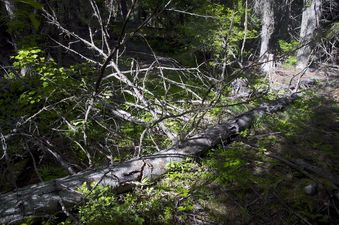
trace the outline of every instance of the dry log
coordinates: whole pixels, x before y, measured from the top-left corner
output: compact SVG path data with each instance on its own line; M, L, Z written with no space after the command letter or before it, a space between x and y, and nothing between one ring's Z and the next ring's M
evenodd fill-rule
M196 156L201 154L212 148L249 127L255 118L261 116L266 113L272 113L280 110L295 100L298 94L293 94L269 103L263 104L258 107L239 116L227 122L210 128L205 131L167 149L161 151L155 154L134 159L127 161L116 166L108 166L102 168L89 170L70 176L21 188L13 192L0 194L0 223L10 224L14 224L31 217L42 217L55 214L63 209L75 206L83 201L83 196L76 190L85 182L89 183L94 182L111 186L116 193L122 193L134 187L136 183L144 178L151 180L155 180L166 172L166 165L171 162L179 162L188 157Z

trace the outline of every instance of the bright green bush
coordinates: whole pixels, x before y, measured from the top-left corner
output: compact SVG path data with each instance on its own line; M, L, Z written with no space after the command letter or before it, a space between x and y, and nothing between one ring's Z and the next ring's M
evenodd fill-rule
M280 48L283 53L288 55L287 59L285 60L285 64L289 66L295 66L297 63L297 57L295 56L295 52L299 45L299 43L298 41L294 41L288 42L283 40L279 40L278 43Z
M132 225L143 224L143 219L137 215L136 208L136 198L129 194L125 195L122 202L119 203L119 201L110 190L110 188L95 184L94 183L90 184L84 183L82 187L78 190L86 196L87 201L84 205L80 207L79 212L80 223L84 224L99 225L105 224L110 225L121 224Z

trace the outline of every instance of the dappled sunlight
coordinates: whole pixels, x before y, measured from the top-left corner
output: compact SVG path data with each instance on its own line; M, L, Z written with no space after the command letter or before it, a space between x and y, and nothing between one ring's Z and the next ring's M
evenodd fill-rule
M203 225L226 224L244 225L335 224L339 222L339 204L338 103L338 58L339 28L337 20L339 5L333 0L286 1L264 0L233 0L225 1L197 0L52 0L1 0L0 6L0 224L35 224L58 225L85 224L134 224Z

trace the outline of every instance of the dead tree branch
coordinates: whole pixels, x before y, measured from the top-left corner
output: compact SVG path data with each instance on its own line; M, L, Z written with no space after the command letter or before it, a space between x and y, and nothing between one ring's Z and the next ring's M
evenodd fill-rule
M296 98L298 94L293 94L269 103L260 105L259 107L245 113L225 123L214 126L199 134L193 136L167 149L152 155L133 159L116 166L110 166L97 169L89 170L67 177L22 188L10 193L5 193L0 196L0 223L14 224L30 217L35 217L51 215L82 202L84 197L76 190L85 182L90 183L95 182L101 185L109 185L117 194L131 189L144 178L154 180L158 178L166 172L166 165L171 162L179 162L188 157L198 156L247 128L249 128L254 119L268 113L276 112L293 102ZM60 201L63 203L61 206Z

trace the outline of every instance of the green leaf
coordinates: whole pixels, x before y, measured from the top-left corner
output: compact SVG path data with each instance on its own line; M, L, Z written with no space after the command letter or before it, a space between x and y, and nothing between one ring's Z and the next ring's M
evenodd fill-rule
M42 83L43 87L48 87L49 85L49 83L48 82L44 82Z
M42 4L41 4L38 2L34 0L16 0L17 2L21 2L29 5L36 9L41 9L43 8Z
M40 26L40 22L37 18L35 14L30 14L29 17L30 20L34 28L34 29L38 30Z

